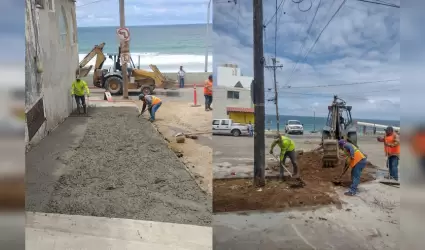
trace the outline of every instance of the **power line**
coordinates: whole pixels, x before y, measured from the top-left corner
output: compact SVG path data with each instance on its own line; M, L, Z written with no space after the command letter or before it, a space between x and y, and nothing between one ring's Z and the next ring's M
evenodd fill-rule
M293 66L291 70L290 77L294 73L295 69L298 64L300 59L300 55L301 55L304 49L307 39L308 38L311 31L312 26L315 19L317 15L319 9L321 5L321 0L319 0L319 2L317 8L311 21L307 30L307 32L306 36L303 41L301 45L299 53L297 54L297 58L298 58L296 62Z
M344 86L361 85L366 84L379 83L396 81L400 81L400 79L390 79L388 80L380 80L374 81L356 82L349 83L333 84L320 85L306 86L302 86L290 87L292 86L285 87L287 86L281 87L284 88L290 89L305 88L313 88L332 87L340 87Z
M264 22L267 24L264 24L264 27L266 27L270 24L274 17L275 18L277 14L277 13L286 1L287 0L281 0L280 4L279 5L276 9L275 13L274 14L269 20L270 21Z
M387 6L387 7L400 8L400 6L395 4L390 3L382 1L378 1L364 0L356 0L356 1L368 3L380 5Z
M100 2L107 1L105 0L99 0L95 1L89 2L88 3L76 6L77 7L81 7L89 5Z
M317 37L313 44L307 52L304 57L302 61L304 62L307 58L310 52L312 51L319 40L321 36L331 22L334 18L339 12L342 8L344 4L345 4L347 0L343 0L339 7L338 8L323 28ZM287 83L288 86L290 82L292 78L292 77L296 70L294 70L291 74ZM298 64L297 62L294 69L296 69Z

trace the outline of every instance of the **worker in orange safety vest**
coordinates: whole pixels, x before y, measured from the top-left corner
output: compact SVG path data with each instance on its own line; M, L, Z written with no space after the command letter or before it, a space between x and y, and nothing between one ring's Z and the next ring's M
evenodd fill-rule
M409 139L411 149L415 157L419 158L419 165L421 168L423 173L425 173L425 126L421 125L420 127L414 130Z
M145 111L146 109L146 107L150 114L150 119L148 119L152 122L155 121L155 114L161 105L162 103L161 99L155 96L151 95L144 95L143 93L139 95L139 100L143 102L143 106L140 114L138 115L141 116Z
M357 188L360 183L361 174L367 163L367 158L364 153L360 151L357 147L350 143L342 139L338 141L339 146L345 153L347 155L343 174L347 169L351 168L351 176L352 182L348 191L343 194L350 196L354 196L357 192Z
M209 75L208 80L205 81L204 86L205 107L205 111L207 111L213 110L211 107L211 106L213 99L213 93L212 89L213 85L213 76L211 75Z
M379 137L377 138L379 142L383 142L384 146L385 154L387 158L387 166L389 170L389 175L390 179L393 179L397 181L399 180L398 172L398 168L400 155L400 142L398 134L394 131L393 127L390 126L385 129L385 136L383 137Z

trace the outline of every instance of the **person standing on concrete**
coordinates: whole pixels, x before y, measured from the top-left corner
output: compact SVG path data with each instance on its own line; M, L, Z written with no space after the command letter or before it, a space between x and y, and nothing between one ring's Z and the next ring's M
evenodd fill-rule
M250 120L248 124L248 130L250 138L251 137L253 136L253 127Z
M343 150L346 156L345 166L343 172L344 174L351 167L351 176L352 182L349 191L343 193L348 196L352 196L356 195L358 186L360 182L361 174L367 163L367 158L364 153L360 151L357 147L350 143L342 139L338 141L339 147Z
M387 166L389 170L389 177L397 181L399 180L398 171L398 167L400 155L400 142L398 134L394 132L394 128L390 126L385 129L385 137L378 137L377 140L384 143L384 148L387 159Z
M87 112L87 109L85 99L85 95L86 93L88 97L90 95L90 91L86 82L78 77L77 77L75 81L72 84L71 91L71 95L74 96L75 100L77 104L77 110L79 114L81 114L80 109L80 105L82 105L84 114L88 113Z
M180 88L184 88L185 78L185 73L187 73L183 70L183 66L180 66L180 69L177 74L178 74L179 86Z
M295 178L299 178L299 171L296 159L295 144L293 140L288 137L278 134L275 137L275 139L271 145L270 152L269 152L272 156L273 154L273 150L276 145L277 145L281 148L280 155L280 179L283 180L284 176L284 170L283 166L285 165L286 158L289 157L293 166L293 172L292 177Z
M139 113L139 117L146 111L146 107L150 114L150 118L149 121L153 122L154 120L155 122L155 114L158 110L160 107L162 103L161 99L155 96L151 95L144 95L143 93L139 95L139 100L143 102L143 106L140 115Z
M208 80L205 81L204 86L205 107L205 111L207 111L213 110L211 107L211 106L213 99L213 89L212 91L213 85L213 76L211 75L209 75Z

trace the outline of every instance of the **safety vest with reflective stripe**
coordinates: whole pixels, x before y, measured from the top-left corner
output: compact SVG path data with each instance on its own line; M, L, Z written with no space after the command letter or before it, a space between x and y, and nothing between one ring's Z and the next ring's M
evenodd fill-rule
M155 96L151 96L152 98L152 106L157 104L161 102L161 99Z
M357 147L350 143L349 145L351 145L353 147L354 151L354 156L352 159L350 153L347 149L344 148L344 151L347 156L347 160L351 161L349 165L351 169L352 168L358 163L362 160L366 158L365 156Z
M386 153L387 156L391 156L394 155L399 156L400 154L400 145L394 146L396 147L392 147L386 146L384 144L384 149ZM385 135L384 142L389 144L394 143L396 135L393 133L392 135L386 136Z

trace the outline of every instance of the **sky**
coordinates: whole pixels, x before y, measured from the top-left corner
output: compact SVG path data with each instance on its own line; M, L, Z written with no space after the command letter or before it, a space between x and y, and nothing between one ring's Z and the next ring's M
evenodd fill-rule
M353 107L352 114L355 118L388 119L399 120L400 114L401 77L400 62L400 9L365 3L354 0L348 0L324 30L316 43L315 42L321 31L344 0L305 0L298 4L299 0L283 0L283 4L277 15L277 58L283 68L277 70L277 78L279 94L279 113L285 115L311 116L315 110L317 116L327 116L327 106L331 103L334 93L344 100ZM213 41L215 66L227 63L237 64L241 69L243 74L253 76L253 22L252 1L239 1L238 4L228 3L222 0L216 0L213 9ZM271 65L271 59L274 55L274 41L275 19L272 19L276 5L274 0L263 0L263 22L266 26L264 33L264 51L267 65ZM265 99L273 98L274 94L269 89L273 90L272 71L265 68ZM273 102L266 102L266 113L275 114L275 107ZM392 3L400 4L399 0L385 0Z
M149 25L164 25L187 24L193 24L206 23L207 18L208 0L125 0L125 13L127 26ZM114 26L119 25L119 0L78 0L76 5L77 7L77 24L80 27L95 26ZM211 15L210 20L213 20Z

